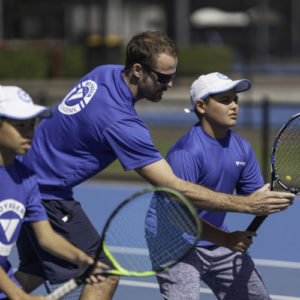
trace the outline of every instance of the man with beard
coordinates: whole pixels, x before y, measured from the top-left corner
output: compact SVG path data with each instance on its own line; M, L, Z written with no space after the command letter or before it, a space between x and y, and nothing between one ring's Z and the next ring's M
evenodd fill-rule
M169 38L160 32L143 32L133 37L127 46L125 67L117 65L105 65L97 67L80 80L54 109L52 119L40 123L31 149L24 159L25 164L29 165L36 173L44 205L53 228L92 257L99 242L99 236L77 201L73 199L72 188L102 171L118 158L125 171L133 169L153 186L167 186L178 190L193 201L195 206L204 209L235 211L264 215L283 210L290 205L294 196L289 193L272 193L266 186L250 196L237 196L214 192L204 187L180 179L174 175L170 167L154 145L147 128L136 112L134 106L137 101L144 99L158 103L167 89L172 87L172 81L175 77L178 59L175 45ZM33 238L29 229L25 228L18 243L21 264L15 276L22 284L22 278L29 273L31 279L26 289L30 290L40 283L41 277L45 277L52 283L64 281L78 272L76 267L67 266L54 258L46 266L43 254L36 246L32 249ZM80 299L111 299L118 283L118 276L108 276L103 282L91 285L85 285ZM229 241L219 240L219 244L227 245ZM99 259L106 264L108 260L103 256ZM203 234L208 234L204 227ZM245 241L245 233L241 238ZM26 240L30 236L30 241Z

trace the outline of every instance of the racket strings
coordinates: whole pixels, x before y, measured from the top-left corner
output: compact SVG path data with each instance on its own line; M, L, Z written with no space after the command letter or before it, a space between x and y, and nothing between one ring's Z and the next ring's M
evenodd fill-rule
M275 166L275 170L281 182L286 186L290 188L294 188L300 191L300 179L299 175L300 165L300 117L296 117L298 118L293 119L284 130L280 136L277 144L276 149L274 160Z
M108 228L105 234L105 239L107 248L113 255L116 261L124 268L132 271L151 270L151 263L147 258L148 254L144 237L145 233L144 225L145 223L145 213L144 201L138 197L125 206L118 213L113 219ZM142 201L138 201L139 198Z
M178 262L195 244L200 237L201 231L201 224L196 212L188 200L175 190L165 187L150 187L139 192L124 200L112 213L106 223L102 231L102 242L99 248L99 251L103 250L112 264L112 269L105 273L116 274L127 276L148 276L153 275ZM49 299L59 299L77 288L82 282L82 278L73 278L61 286L48 296Z
M153 270L158 271L174 263L185 254L192 246L195 241L195 236L198 232L197 228L189 211L184 206L180 205L180 198L175 203L173 195L170 202L165 194L157 193L153 198L153 193L147 193L139 196L119 210L112 220L105 234L105 241L107 248L121 267L132 272L143 272Z
M149 237L148 242L153 268L156 270L163 268L170 264L174 263L185 254L188 248L195 243L195 237L197 233L197 229L190 213L183 206L178 203L159 198L157 204L156 214L157 220L157 231L155 237Z

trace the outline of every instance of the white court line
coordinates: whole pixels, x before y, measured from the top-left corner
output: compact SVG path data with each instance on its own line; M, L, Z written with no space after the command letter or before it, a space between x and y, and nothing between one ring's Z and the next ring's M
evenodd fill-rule
M135 248L129 247L111 246L107 245L108 249L113 253L131 254L134 255L142 255L149 256L149 252L148 249L144 248Z
M300 269L300 263L298 262L283 261L275 260L257 259L253 259L256 265L262 266L279 267L285 268Z
M145 282L130 280L121 279L120 281L120 285L138 287L147 288L151 288L158 289L158 285L157 283ZM271 295L271 299L274 300L300 300L300 298L298 297L294 297L279 295ZM213 294L210 289L205 288L201 288L201 293L206 294Z

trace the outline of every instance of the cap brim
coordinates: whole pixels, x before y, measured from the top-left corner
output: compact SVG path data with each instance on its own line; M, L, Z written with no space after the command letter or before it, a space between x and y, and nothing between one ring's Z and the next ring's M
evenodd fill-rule
M250 89L251 87L251 82L249 80L245 79L243 79L239 80L233 81L234 84L232 88L236 87L235 88L237 94L238 93L246 91Z
M236 80L231 82L230 84L226 83L218 86L213 90L210 92L202 96L201 99L203 99L203 100L209 96L212 95L221 93L226 92L234 88L235 88L236 93L244 92L250 89L251 87L251 82L247 79L239 79L241 80Z
M52 116L52 110L49 108L44 106L36 105L35 104L31 105L25 104L27 105L18 105L17 107L14 105L10 106L6 106L5 111L0 112L0 116L13 119L18 119L22 120L34 118L34 117L49 118Z

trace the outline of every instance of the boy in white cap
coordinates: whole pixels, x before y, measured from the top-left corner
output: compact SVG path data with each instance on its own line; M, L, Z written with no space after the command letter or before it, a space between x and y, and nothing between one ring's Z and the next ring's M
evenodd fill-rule
M0 86L0 197L0 299L47 299L41 296L32 296L23 291L20 285L13 275L13 270L11 265L8 260L8 257L20 231L23 222L30 222L38 240L42 248L63 259L65 259L77 265L83 270L93 263L93 259L55 233L50 225L44 208L40 200L41 198L35 178L32 171L25 167L22 163L14 158L18 155L24 155L30 149L34 131L35 123L35 117L49 118L52 114L49 108L33 104L31 97L21 88L14 86ZM87 282L97 282L103 278L100 276L95 276L91 275ZM94 272L100 271L103 266L100 262Z
M233 81L225 75L216 72L201 76L191 85L191 97L192 107L184 111L189 112L195 112L199 120L169 151L166 158L176 175L183 179L209 188L216 191L226 193L236 193L242 195L248 195L265 186L253 149L249 142L229 129L236 125L239 109L237 93L248 91L251 86L250 80L244 79ZM163 298L170 300L180 300L184 299L199 300L200 294L200 281L203 280L211 289L218 299L239 300L261 300L270 299L269 294L249 255L245 252L232 251L228 249L200 239L194 250L178 264L169 270L158 275L158 280ZM223 211L211 211L198 209L199 217L217 227L226 231L227 227L223 224L226 212L231 210L225 204Z

